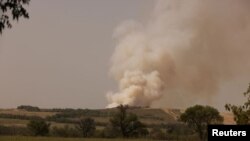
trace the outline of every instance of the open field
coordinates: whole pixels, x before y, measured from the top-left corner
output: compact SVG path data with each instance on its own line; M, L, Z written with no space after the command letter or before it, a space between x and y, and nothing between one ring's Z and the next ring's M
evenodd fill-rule
M51 116L56 114L56 112L33 112L17 109L0 109L0 114L6 114L21 115L34 116L38 116L44 118L48 116Z
M88 139L82 138L62 138L46 137L30 137L14 136L0 136L0 141L125 141L129 139L101 139L92 138ZM132 141L153 141L149 139L148 139L130 139ZM156 141L158 140L153 140L155 141Z

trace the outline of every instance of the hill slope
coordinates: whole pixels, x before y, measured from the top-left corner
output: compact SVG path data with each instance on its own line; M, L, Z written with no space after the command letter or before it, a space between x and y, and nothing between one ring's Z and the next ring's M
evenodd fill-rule
M77 122L81 118L86 117L90 117L94 118L100 128L102 128L108 124L110 117L114 115L117 111L117 109L98 109L94 110L86 109L43 109L40 111L29 111L18 109L0 109L0 125L13 126L13 125L18 126L26 126L27 122L32 119L38 119L40 118L45 119L52 123L52 126L62 126L66 124L68 125L72 125ZM184 111L177 109L164 109L142 108L131 108L127 111L137 115L142 122L149 126L160 126L164 124L171 123L175 123L180 115ZM224 118L224 124L234 124L233 118L232 114L228 113L220 113Z

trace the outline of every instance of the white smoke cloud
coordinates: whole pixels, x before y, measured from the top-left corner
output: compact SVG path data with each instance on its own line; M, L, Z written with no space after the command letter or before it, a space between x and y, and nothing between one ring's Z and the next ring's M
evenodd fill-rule
M114 102L109 105L109 107L115 107L120 105L118 104L137 105L151 105L151 102L161 97L162 92L164 85L163 81L160 79L159 74L156 70L148 74L146 74L140 71L126 71L123 78L121 79L120 84L120 92L116 94L108 94L108 97L109 101L113 101Z
M127 104L135 106L149 106L164 95L165 102L180 104L178 101L189 103L198 99L208 99L213 95L217 94L220 83L222 83L239 75L246 76L250 71L250 63L249 58L250 46L250 2L247 0L188 0L158 0L150 19L144 24L133 21L127 21L122 24L116 29L114 34L117 44L112 59L111 73L119 84L119 92L115 93L111 92L107 96L110 103L107 107L113 107L122 104Z

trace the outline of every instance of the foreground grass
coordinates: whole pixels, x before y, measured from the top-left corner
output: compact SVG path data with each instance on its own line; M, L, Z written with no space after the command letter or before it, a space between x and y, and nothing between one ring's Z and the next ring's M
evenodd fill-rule
M48 137L34 137L18 136L0 136L0 141L125 141L129 139L104 139L92 138L88 139L84 138L64 138ZM130 139L128 140L135 141L151 141L153 140L147 139Z

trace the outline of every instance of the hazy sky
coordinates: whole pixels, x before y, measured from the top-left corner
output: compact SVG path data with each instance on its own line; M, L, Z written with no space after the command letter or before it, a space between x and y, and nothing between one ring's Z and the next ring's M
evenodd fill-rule
M46 107L100 108L108 105L105 96L108 91L117 88L109 74L110 58L115 47L112 35L115 27L121 23L124 19L142 19L146 17L153 4L151 0L61 0L32 0L28 8L30 15L30 20L22 20L11 29L6 29L0 39L0 107L15 107L22 104L28 104Z
M32 0L30 4L27 8L30 14L30 20L21 20L10 29L4 30L3 34L0 38L0 108L12 108L21 105L33 105L41 107L58 107L62 108L66 107L77 108L103 108L107 105L106 92L117 89L117 85L109 75L110 59L115 47L115 41L111 38L115 28L125 20L132 19L143 22L148 16L154 5L154 0ZM211 99L213 105L222 109L226 102L235 103L241 103L243 100L241 93L245 90L248 84L248 78L235 78L220 86L220 94Z

